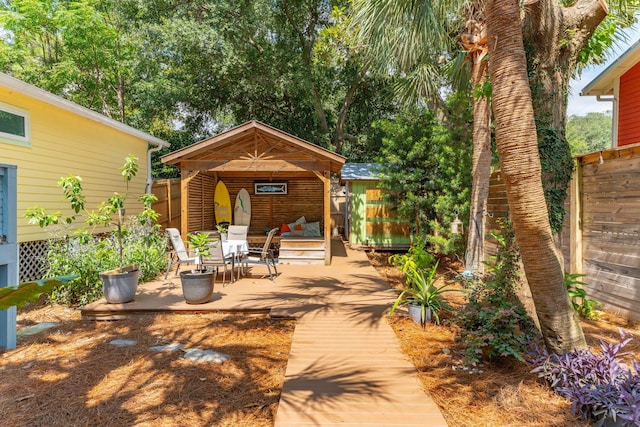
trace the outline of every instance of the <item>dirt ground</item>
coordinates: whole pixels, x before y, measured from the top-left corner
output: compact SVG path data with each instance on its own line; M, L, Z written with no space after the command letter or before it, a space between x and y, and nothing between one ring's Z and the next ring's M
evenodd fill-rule
M243 315L218 314L147 315L115 321L81 320L78 310L40 303L26 306L18 312L18 330L42 322L60 323L45 331L18 339L18 348L0 354L0 410L3 425L28 426L72 425L79 426L115 426L130 425L153 426L272 426L282 386L295 322ZM572 417L569 403L539 383L526 364L514 361L483 365L467 370L462 363L461 349L455 344L456 330L443 315L445 325L428 324L424 330L401 314L388 319L400 340L404 352L413 360L424 388L440 406L449 426L585 426L590 424ZM608 314L600 321L584 321L582 325L591 345L597 348L600 338L616 340L619 326L636 335L640 327ZM399 271L387 265L388 252L369 253L372 263L392 287L401 282ZM229 361L219 364L182 358L189 349L212 350L230 356ZM440 262L441 278L449 277L461 267L454 262ZM171 344L183 346L177 350L156 351L150 347ZM640 342L632 341L628 348L636 359L640 353ZM135 342L126 346L114 345L113 340L129 340Z

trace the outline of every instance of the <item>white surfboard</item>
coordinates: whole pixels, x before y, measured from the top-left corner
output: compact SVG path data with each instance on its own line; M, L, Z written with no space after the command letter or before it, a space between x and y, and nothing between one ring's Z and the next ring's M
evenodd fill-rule
M242 188L238 193L236 197L234 211L234 225L244 225L249 226L251 218L251 206L250 195L246 189Z

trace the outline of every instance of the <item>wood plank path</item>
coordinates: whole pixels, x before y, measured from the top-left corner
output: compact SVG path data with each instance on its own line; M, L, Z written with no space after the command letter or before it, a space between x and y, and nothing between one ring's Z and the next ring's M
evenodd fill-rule
M253 271L251 276L223 286L216 284L216 295L211 302L196 306L186 304L182 298L178 279L151 284L138 291L135 302L121 305L95 303L83 309L83 315L96 318L122 315L126 313L164 310L181 311L234 310L269 311L272 317L293 317L297 319L282 392L274 427L301 426L447 426L439 408L422 389L414 366L401 351L399 343L386 317L394 295L369 262L365 253L345 248L340 240L333 240L331 266L280 265L276 282L258 278L259 269Z

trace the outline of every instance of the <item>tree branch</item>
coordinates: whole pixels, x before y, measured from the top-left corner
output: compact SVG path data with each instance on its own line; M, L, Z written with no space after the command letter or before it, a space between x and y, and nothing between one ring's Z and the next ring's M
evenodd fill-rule
M595 31L599 24L603 21L607 14L605 8L607 4L602 2L605 0L579 0L572 6L563 8L564 21L567 28L576 30L571 39L571 43L576 51L581 50Z

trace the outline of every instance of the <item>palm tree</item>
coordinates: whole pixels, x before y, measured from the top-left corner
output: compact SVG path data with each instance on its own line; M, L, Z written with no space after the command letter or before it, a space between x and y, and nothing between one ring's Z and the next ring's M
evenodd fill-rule
M482 93L474 95L473 108L474 125L473 135L472 190L470 208L469 230L465 254L465 269L467 273L477 274L483 272L485 256L484 249L485 225L485 217L489 192L491 167L491 113L489 95L482 91L478 91ZM487 80L487 69L488 64L486 57L488 50L484 8L482 0L476 0L468 5L468 10L466 14L469 18L465 25L465 30L461 36L461 43L470 60L472 69L471 76L474 92L478 88L483 88Z
M538 143L520 21L520 11L518 0L487 0L485 9L490 56L489 71L492 84L492 102L496 131L496 142L517 242L519 246L526 275L532 294L546 346L550 351L559 352L586 348L586 341L564 286L562 262L555 245L549 221L542 183L542 171L538 150Z
M457 42L450 36L456 31L443 23L449 21L447 12L465 5L467 9L465 14L470 18L466 21L461 37L461 44L471 65L471 80L474 88L483 87L487 79L487 54L486 31L484 24L482 0L477 0L469 4L454 0L414 2L399 0L361 0L354 2L354 21L360 24L361 39L368 41L378 63L387 69L391 63L406 72L406 83L399 87L402 100L412 101L428 98L437 109L441 103L432 101L439 96L438 87L442 74L435 59L439 57L441 52L454 50ZM474 96L474 107L472 193L470 209L469 236L465 255L466 269L473 274L483 272L484 251L485 218L488 195L491 164L491 133L490 126L491 114L488 95Z
M465 0L438 0L424 1L402 0L354 0L352 13L354 28L362 41L368 45L367 49L374 61L373 65L386 72L392 71L403 75L404 79L396 88L404 102L428 101L435 110L443 107L439 91L442 78L442 68L439 59L443 52L451 51L455 46L454 40L450 37L451 25L448 12L461 6Z
M585 341L564 287L561 260L553 241L541 179L541 167L537 147L537 138L520 23L518 0L492 0L486 4L493 10L491 17L486 9L488 37L491 59L489 67L493 89L492 99L494 115L501 134L497 137L503 173L507 182L507 192L517 240L520 246L523 263L547 347L553 351L569 350L585 347ZM426 58L425 52L434 53L433 49L443 48L444 44L437 44L444 28L442 24L434 23L438 15L442 17L445 3L380 0L362 0L354 2L356 21L360 22L364 33L377 44L378 59L395 60L398 65L409 65L411 60ZM481 164L480 159L486 159L490 152L479 144L474 149L474 184L481 183L484 177L488 186L490 159ZM470 33L468 52L476 59L482 59L484 52L481 29L478 34ZM482 81L482 60L475 62L475 84ZM474 198L475 207L481 206L481 190L478 186ZM424 20L435 24L430 26L411 19L428 15ZM420 30L427 34L435 30L435 37L416 37ZM479 209L474 215L482 216L485 210ZM481 18L480 7L476 7L476 16ZM481 243L484 236L475 234ZM480 177L484 169L486 176Z

